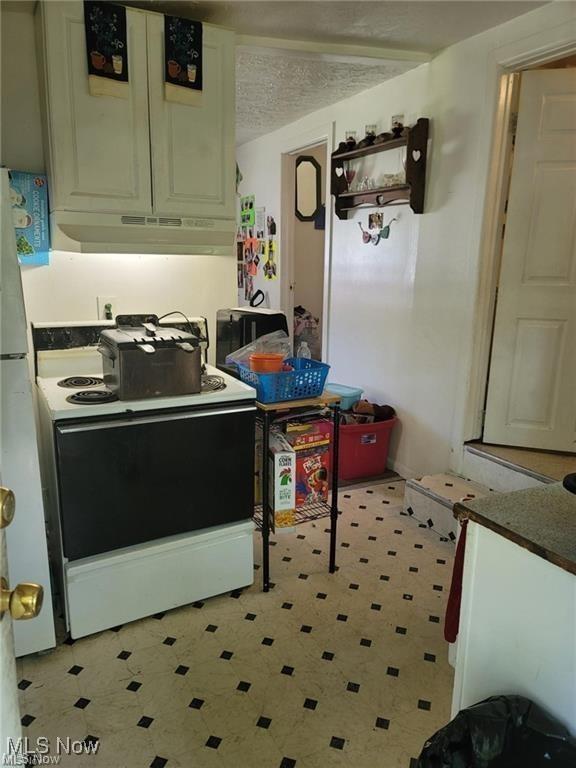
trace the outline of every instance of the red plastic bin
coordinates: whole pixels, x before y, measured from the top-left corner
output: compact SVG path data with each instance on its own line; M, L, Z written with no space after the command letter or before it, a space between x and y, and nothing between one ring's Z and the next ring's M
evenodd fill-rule
M339 435L339 480L352 480L362 478L367 478L383 474L386 470L390 438L394 427L397 422L397 418L369 424L355 424L341 425Z

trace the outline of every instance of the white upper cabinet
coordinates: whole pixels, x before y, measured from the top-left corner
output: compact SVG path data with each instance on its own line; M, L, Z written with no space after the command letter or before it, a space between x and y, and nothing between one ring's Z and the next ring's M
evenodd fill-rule
M192 214L205 217L235 218L235 126L234 122L235 80L234 32L207 25L203 29L203 66L204 78L200 106L193 106L167 101L164 96L164 18L158 14L148 14L148 62L152 172L154 195L154 213L160 216L186 216Z
M38 29L44 41L40 47L43 58L44 82L47 110L45 127L49 162L51 209L64 211L117 212L126 214L151 212L151 189L148 106L146 26L146 13L127 9L127 29L130 81L127 88L128 98L90 95L88 88L83 2L44 2L40 4L41 22Z
M232 233L235 214L235 147L234 122L235 62L234 33L208 25L203 27L203 88L199 104L194 106L166 101L164 85L164 18L161 14L127 8L129 71L128 98L89 95L83 4L78 0L40 3L39 27L46 99L46 132L49 162L51 209L58 213L79 212L181 218L181 226L211 229L220 220Z

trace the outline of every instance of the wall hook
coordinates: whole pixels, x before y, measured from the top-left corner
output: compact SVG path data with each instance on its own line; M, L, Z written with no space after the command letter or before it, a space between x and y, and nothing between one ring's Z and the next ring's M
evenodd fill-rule
M380 238L384 239L388 239L390 234L390 228L392 223L396 221L398 221L397 220L396 216L389 221L387 225L386 225L381 229L379 234Z
M361 222L357 222L362 232L362 240L365 245L370 243L375 246L378 245L381 239L388 239L390 234L390 228L392 223L398 220L395 216L384 226L379 229L371 232L363 227Z

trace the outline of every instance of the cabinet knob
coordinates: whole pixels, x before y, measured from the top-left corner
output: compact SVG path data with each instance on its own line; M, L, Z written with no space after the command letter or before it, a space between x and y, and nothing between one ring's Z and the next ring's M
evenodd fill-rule
M2 578L0 589L0 618L5 612L9 612L11 616L14 620L25 620L37 617L42 608L44 593L43 587L34 583L20 583L12 590L9 589L6 579Z
M15 496L12 490L4 487L0 487L0 529L8 526L13 520L15 512Z

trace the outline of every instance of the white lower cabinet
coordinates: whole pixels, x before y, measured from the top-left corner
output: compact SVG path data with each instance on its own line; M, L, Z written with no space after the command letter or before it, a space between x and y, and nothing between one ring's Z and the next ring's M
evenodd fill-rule
M69 237L82 241L82 231L97 241L97 228L118 228L112 239L124 240L120 230L128 230L145 239L170 242L169 228L194 231L197 245L205 232L208 243L228 242L232 253L235 212L235 33L205 24L203 28L203 89L197 105L175 103L165 99L164 74L164 15L127 7L129 82L124 90L126 97L89 94L83 3L78 0L39 3L38 29L45 108L45 131L49 169L51 211ZM70 219L70 214L117 215L113 218L95 218L91 228L85 218ZM219 230L226 234L222 238L215 235Z

